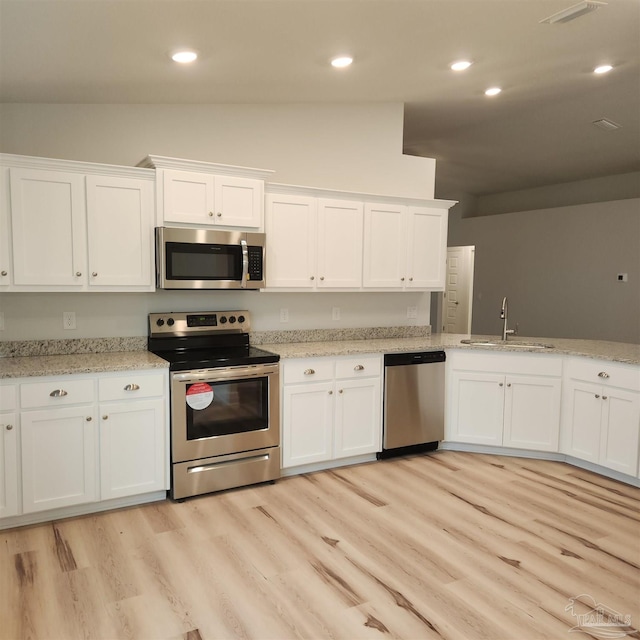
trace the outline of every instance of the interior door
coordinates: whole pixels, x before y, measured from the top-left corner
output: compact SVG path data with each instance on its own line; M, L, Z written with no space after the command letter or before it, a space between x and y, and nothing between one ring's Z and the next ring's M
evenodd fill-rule
M471 334L473 291L473 282L475 246L462 246L460 247L448 247L447 252L447 265L446 284L443 301L441 326L444 333Z

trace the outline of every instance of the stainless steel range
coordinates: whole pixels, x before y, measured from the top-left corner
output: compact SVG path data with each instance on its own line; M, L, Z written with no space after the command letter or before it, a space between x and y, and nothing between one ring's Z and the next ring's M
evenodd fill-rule
M279 356L250 346L249 341L250 320L248 311L156 313L149 315L148 350L170 362L171 440L171 498L180 499L215 491L272 480L280 477L279 424Z

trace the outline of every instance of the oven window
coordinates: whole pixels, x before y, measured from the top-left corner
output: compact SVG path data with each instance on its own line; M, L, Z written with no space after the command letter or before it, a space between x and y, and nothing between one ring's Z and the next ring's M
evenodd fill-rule
M186 385L186 394L187 440L191 440L268 429L268 377L254 379L190 384ZM189 398L199 398L190 403Z
M242 280L242 251L240 245L180 243L166 242L166 278L173 280Z

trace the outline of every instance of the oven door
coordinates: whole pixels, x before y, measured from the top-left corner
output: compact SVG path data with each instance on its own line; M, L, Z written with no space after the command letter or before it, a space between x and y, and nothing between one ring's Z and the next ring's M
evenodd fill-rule
M171 402L172 462L180 462L279 446L279 364L219 368L201 371L179 372L172 374Z

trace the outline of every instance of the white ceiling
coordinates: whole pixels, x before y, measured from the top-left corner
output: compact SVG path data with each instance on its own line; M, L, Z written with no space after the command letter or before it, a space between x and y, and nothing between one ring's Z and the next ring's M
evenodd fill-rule
M488 194L640 170L640 0L611 0L595 12L564 24L539 24L542 19L573 4L575 0L0 0L0 88L2 102L79 103L208 103L405 102L404 152L437 158L438 197L447 197L447 190ZM201 59L191 67L177 66L167 54L179 46L194 47ZM350 52L356 61L346 70L335 70L327 64L332 55ZM459 58L471 58L475 64L466 72L452 73L448 64ZM604 132L590 123L604 117L623 126L615 132ZM594 66L610 62L615 69L604 77L592 74ZM486 98L483 89L496 84L504 89L498 97Z

